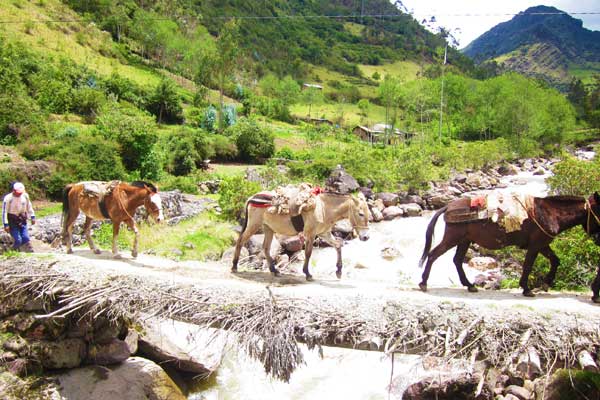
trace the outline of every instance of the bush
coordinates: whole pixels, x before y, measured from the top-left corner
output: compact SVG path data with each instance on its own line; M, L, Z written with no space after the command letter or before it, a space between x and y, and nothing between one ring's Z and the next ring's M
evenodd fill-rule
M246 180L244 176L239 176L228 177L224 177L220 183L219 192L219 205L223 211L223 215L227 218L235 220L239 220L245 212L245 204L248 198L262 189L258 183Z
M214 155L210 140L203 132L189 128L182 128L169 138L167 158L167 171L176 176L186 175L192 172L202 164L203 160L208 159Z
M553 171L553 175L546 180L552 192L556 194L567 195L573 195L588 196L596 191L600 191L600 162L596 157L596 161L588 161L578 160L572 157L568 156L564 160L554 166Z
M274 139L274 135L270 130L260 127L253 119L243 118L235 125L227 129L227 134L234 138L239 154L240 159L247 162L262 162L272 156L275 150Z
M177 91L176 85L169 79L163 79L157 86L147 102L147 110L157 117L158 123L166 122L167 123L181 123L183 120L181 101Z
M106 139L114 141L118 143L122 160L126 168L130 171L140 170L140 176L146 176L146 171L141 170L141 168L146 158L150 157L153 147L157 140L156 125L151 117L136 110L122 107L115 103L108 103L102 110L96 121L96 128L99 134Z
M210 139L214 154L215 160L222 161L231 161L237 158L238 154L237 148L234 142L228 137L221 135L212 135Z
M204 110L204 113L201 119L200 126L203 129L209 132L215 132L217 125L217 113L216 108L211 105Z
M84 116L93 118L98 114L101 108L106 103L106 96L99 90L87 87L84 87L73 91L73 97L72 110L77 113Z

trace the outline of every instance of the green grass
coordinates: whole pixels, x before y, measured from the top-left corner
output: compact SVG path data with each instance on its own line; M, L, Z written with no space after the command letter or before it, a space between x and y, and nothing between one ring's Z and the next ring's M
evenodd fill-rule
M388 74L402 79L406 81L409 81L417 79L417 74L420 70L420 66L416 63L411 61L397 61L393 63L374 66L372 65L359 65L359 68L365 77L371 78L375 72L379 73L381 81Z
M36 216L36 218L40 218L45 217L49 215L58 214L62 212L62 204L60 203L48 203L50 204L46 204L40 208L35 210Z
M311 106L311 118L325 118L331 121L335 121L342 118L342 127L351 128L357 125L364 125L371 126L377 123L383 123L385 120L385 108L379 105L371 104L366 118L359 115L359 110L357 104L332 104L326 103ZM309 105L305 104L297 104L291 107L292 114L299 117L305 117L308 115Z
M158 256L188 260L200 260L219 259L223 251L232 245L237 235L231 224L220 221L216 215L206 212L184 221L174 226L151 224L139 224L140 234L139 251L143 252L151 249ZM101 228L95 231L93 237L98 247L108 250L112 248L112 224L103 224ZM133 242L134 234L122 227L119 235L118 248L124 251L129 251ZM182 255L176 256L173 250L179 250Z
M259 169L263 168L263 165L241 164L211 164L211 173L215 175L222 176L226 176L243 175L247 168L251 167Z

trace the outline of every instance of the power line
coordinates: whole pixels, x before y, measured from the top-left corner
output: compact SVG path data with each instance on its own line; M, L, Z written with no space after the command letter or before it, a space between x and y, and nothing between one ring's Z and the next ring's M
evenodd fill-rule
M524 15L600 15L600 11L593 11L589 12L550 12L508 13L427 13L421 12L417 13L385 14L362 14L318 15L288 15L266 16L238 16L234 15L224 16L201 16L202 19L229 19L252 20L305 19L355 19L367 17L374 18L390 18L394 17L419 16L419 17L430 16L465 17L498 17ZM55 20L0 20L0 24L44 23L64 23L89 22L83 19L57 19ZM145 21L169 21L169 18L149 18Z

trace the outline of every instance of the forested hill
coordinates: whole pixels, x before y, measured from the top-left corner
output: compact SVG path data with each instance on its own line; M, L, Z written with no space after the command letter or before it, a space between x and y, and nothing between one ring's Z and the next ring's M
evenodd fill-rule
M462 51L479 63L489 60L493 60L503 64L505 68L532 76L541 77L558 86L563 86L575 76L584 79L594 73L600 72L600 32L588 30L582 26L582 21L573 17L553 7L538 6L529 8L509 21L498 25L478 38Z
M245 56L244 66L260 75L266 71L274 72L281 76L288 75L300 77L306 72L306 63L323 66L348 75L359 75L357 64L377 65L398 60L432 60L437 47L443 46L443 39L429 32L388 0L372 0L364 2L352 0L317 1L290 0L210 0L204 1L174 0L148 1L124 0L64 0L68 5L81 15L92 19L102 29L111 33L115 41L122 42L130 49L159 60L167 67L185 75L200 74L207 55L210 39L205 35L206 31L216 38L225 22L237 16L240 24L240 45ZM465 70L470 64L470 59L451 49L450 62Z

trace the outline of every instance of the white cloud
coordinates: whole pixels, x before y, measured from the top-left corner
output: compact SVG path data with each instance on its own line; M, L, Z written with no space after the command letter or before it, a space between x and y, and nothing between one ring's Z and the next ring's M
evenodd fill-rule
M496 1L462 0L453 1L443 0L406 0L402 2L409 11L413 11L415 19L419 21L425 18L435 16L438 25L453 30L454 35L459 41L459 48L465 47L472 41L498 24L512 19L514 15L530 7L542 4L539 0L510 0ZM547 6L552 6L569 13L600 12L600 3L596 0L553 0L542 2ZM600 30L600 15L573 15L574 18L581 19L585 28L592 30Z

